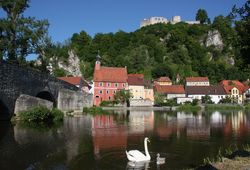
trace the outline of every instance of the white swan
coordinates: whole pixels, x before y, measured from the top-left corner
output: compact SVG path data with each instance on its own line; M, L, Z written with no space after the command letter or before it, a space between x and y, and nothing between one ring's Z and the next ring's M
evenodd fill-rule
M144 139L144 143L145 153L147 155L145 155L141 152L137 150L132 150L128 152L126 150L126 153L128 160L134 162L149 161L151 158L148 151L147 142L150 142L148 138L147 137Z

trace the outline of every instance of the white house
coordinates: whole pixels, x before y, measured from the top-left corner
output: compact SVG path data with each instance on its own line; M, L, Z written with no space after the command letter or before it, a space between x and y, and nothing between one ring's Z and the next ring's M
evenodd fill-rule
M210 96L212 101L216 104L223 98L224 98L228 95L227 94L223 87L218 85L219 86L186 86L186 91L187 97L195 99L197 99L201 100L203 96L207 96L206 95Z
M208 77L186 77L186 86L208 86L210 85Z

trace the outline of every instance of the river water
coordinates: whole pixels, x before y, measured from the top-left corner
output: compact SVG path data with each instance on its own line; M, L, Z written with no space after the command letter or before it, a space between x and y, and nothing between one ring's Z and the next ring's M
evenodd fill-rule
M218 112L219 111L209 112L188 113L182 112L156 111L147 110L136 110L132 111L117 111L114 113L99 115L85 115L77 117L66 117L61 125L49 127L45 126L29 126L18 123L14 125L7 122L0 122L0 170L12 170L24 169L31 170L35 169L58 170L70 169L83 170L90 170L94 169L98 170L141 169L184 169L193 168L203 163L204 158L213 158L217 155L219 150L223 151L228 148L240 148L244 145L250 144L250 113L242 111ZM144 152L143 139L147 136L150 140L148 146L152 161L139 164L133 164L127 161L125 150L137 149ZM166 158L165 164L159 165L156 164L156 157L157 153Z

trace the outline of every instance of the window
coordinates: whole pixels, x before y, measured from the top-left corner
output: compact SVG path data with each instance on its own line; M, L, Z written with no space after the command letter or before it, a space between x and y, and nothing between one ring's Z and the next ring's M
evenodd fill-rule
M125 84L123 82L122 86L125 87Z
M96 98L99 98L99 96L96 96Z
M109 90L107 90L106 93L109 94Z
M109 88L111 84L109 83L107 83L107 85Z
M114 90L113 93L114 94L117 92Z
M102 90L100 90L99 93L102 94Z
M99 82L99 86L103 86L103 83L101 82Z
M115 87L118 87L118 83L115 83Z
M109 95L109 100L111 100L111 97Z

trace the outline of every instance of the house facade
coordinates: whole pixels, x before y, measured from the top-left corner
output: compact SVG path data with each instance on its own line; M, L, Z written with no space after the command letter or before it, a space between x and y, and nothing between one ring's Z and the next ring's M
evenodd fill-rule
M186 86L208 86L210 85L208 77L186 77Z
M93 85L94 89L93 94L94 92L93 99L93 103L96 107L100 105L102 101L112 101L114 100L114 96L116 92L122 89L126 90L128 89L128 85L127 81L128 79L127 72L127 68L125 67L103 67L102 68L101 63L98 59L95 64L94 75ZM99 55L97 58L100 58Z
M130 105L133 106L152 106L154 103L154 96L153 89L148 86L148 82L144 80L144 75L142 74L128 74L128 87L131 93L132 93L132 97L130 100Z
M227 94L232 100L232 102L236 103L241 104L244 102L244 95L243 95L245 88L244 84L240 82L237 80L224 80L220 82L220 86L221 84L225 90Z
M128 83L129 89L132 94L132 99L145 99L145 95L144 82L144 75L142 74L128 74Z
M226 97L227 95L227 94L223 87L219 85L215 86L186 86L186 93L188 98L196 99L201 100L202 98L202 97L206 96L206 95L211 97L212 102L216 104L220 102L220 100Z

